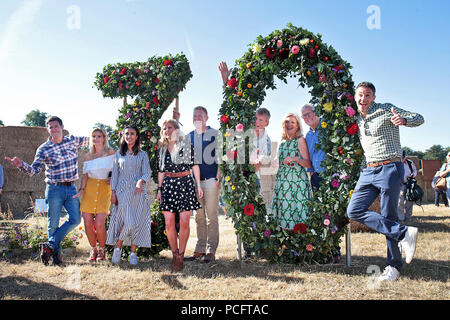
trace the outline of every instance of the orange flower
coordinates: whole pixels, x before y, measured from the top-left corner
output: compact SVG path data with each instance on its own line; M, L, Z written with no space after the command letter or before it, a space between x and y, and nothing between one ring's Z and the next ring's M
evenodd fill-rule
M247 84L248 89L249 88L252 88L252 84L248 83L250 84Z
M242 92L240 91L236 94L241 97L242 96Z

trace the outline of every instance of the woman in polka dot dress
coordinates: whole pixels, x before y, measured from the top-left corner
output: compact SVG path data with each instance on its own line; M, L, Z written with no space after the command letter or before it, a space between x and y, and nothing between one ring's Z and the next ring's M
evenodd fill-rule
M162 126L159 150L158 194L157 198L160 203L160 208L164 215L165 219L167 237L173 254L172 267L173 271L179 271L183 269L183 264L184 254L190 231L189 223L192 210L198 210L201 206L197 197L196 188L191 171L193 172L197 185L198 198L202 198L203 192L200 186L200 175L199 166L194 164L194 152L193 147L180 130L177 122L173 120L166 120ZM177 234L175 226L175 214L179 214L180 226L177 244Z

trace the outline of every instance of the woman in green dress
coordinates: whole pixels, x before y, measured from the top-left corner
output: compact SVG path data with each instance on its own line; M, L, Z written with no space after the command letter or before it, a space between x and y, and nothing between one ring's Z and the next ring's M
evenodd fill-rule
M310 183L306 169L311 167L311 163L307 146L306 141L302 134L300 119L298 115L290 112L284 119L282 123L282 141L279 147L278 153L279 159L279 166L275 180L271 211L275 219L278 220L281 227L287 229L293 229L296 224L305 221L309 212L307 202L311 197L311 192Z

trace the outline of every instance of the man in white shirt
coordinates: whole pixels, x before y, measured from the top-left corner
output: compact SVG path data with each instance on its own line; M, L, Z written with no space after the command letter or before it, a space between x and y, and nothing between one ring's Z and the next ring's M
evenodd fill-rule
M408 221L411 219L414 202L407 200L406 195L406 183L409 177L415 178L417 174L417 170L415 166L413 161L406 159L406 153L403 149L402 158L402 162L404 166L404 171L403 184L400 192L398 208L398 217L400 222L403 223Z

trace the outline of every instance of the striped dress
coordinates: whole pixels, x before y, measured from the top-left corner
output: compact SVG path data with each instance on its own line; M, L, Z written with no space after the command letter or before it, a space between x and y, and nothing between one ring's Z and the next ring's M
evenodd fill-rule
M142 179L147 183L151 177L151 171L148 156L146 152L140 150L137 155L131 155L127 152L125 156L122 156L119 151L115 153L111 181L111 190L115 190L118 201L118 206L112 204L110 223L108 228L106 244L115 246L118 240L123 240L125 245L129 245L133 244L139 247L151 247L151 216L150 203L145 186L143 193L134 194L137 181Z

